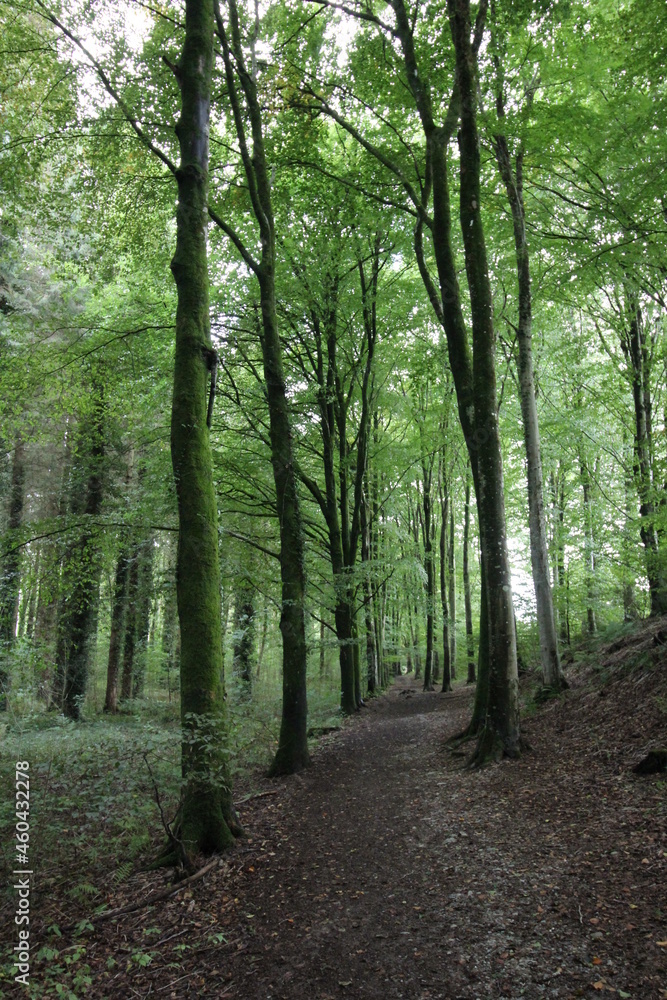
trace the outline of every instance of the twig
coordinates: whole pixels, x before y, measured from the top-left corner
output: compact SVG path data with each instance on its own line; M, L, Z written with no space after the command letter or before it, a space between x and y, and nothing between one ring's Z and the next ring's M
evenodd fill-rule
M99 914L90 918L92 923L96 924L150 906L154 903L166 898L198 880L219 864L219 860L217 858L194 874L176 884L153 893L140 902L135 903ZM62 929L67 932L75 928L76 923Z
M281 789L273 789L260 792L252 793L246 796L239 800L239 805L254 799L267 796L278 794Z
M191 976L195 975L197 970L194 971L175 980L159 988L156 992L161 992L173 986L177 983L191 977Z
M175 933L161 939L154 944L151 945L151 947L156 949L165 943L176 938L181 936L191 930L187 927Z
M174 850L181 863L185 866L187 862L187 856L182 842L174 833L170 824L166 818L162 806L158 787L152 769L148 760L147 752L144 752L143 757L149 772L154 791L154 795L160 814L163 826L167 835L169 843Z

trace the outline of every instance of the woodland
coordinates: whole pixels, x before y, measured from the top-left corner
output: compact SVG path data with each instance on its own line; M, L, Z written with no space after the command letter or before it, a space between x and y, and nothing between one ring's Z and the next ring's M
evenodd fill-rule
M184 996L573 997L608 991L641 1000L667 997L664 868L667 677L667 258L665 4L659 0L285 0L0 0L0 730L3 786L11 789L16 759L32 767L31 848L39 875L41 981L30 996ZM292 953L283 927L247 930L279 897L280 843L299 853L305 874L338 856L338 878L374 905L373 948L410 929L381 928L387 886L419 915L437 886L452 902L469 895L467 942L480 961L503 935L485 922L522 863L544 873L540 843L547 823L562 824L561 847L577 855L579 836L601 837L599 863L625 849L626 885L617 861L596 890L585 858L577 877L610 913L627 889L635 922L614 924L617 980L596 953L580 957L584 930L602 955L600 915L573 901L572 955L543 981L516 944L467 976L472 957L452 959L446 988L436 970L439 918L429 914L421 980L403 981L398 956L344 972L365 918L347 909L347 957L318 937L333 970L326 982L299 975L316 905L280 882L306 931L283 980L266 956ZM436 878L420 858L407 892L390 872L380 893L360 854L379 855L396 822L396 857L470 849ZM152 979L158 950L136 940L124 959L109 917L162 906L156 934L180 952ZM12 869L14 798L2 790L3 858ZM541 917L558 876L527 875ZM580 810L597 774L606 829ZM532 831L522 861L510 830L513 814ZM530 931L506 896L498 927ZM484 883L473 852L502 859ZM251 965L265 976L241 985L253 941L262 939ZM204 969L217 946L227 949L227 972ZM220 904L193 915L195 885ZM480 829L446 838L466 814ZM179 896L164 895L165 868L176 874ZM328 808L340 824L317 839ZM633 836L614 825L632 808ZM526 796L545 819L536 829ZM627 940L641 924L642 947ZM576 963L593 968L579 983Z

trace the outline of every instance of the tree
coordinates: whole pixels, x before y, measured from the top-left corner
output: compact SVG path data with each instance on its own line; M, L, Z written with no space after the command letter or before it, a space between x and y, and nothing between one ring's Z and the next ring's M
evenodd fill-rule
M7 691L9 683L9 672L7 668L7 660L10 653L15 635L19 596L19 568L20 550L16 544L16 534L21 526L25 495L25 448L20 434L13 449L10 497L7 525L9 530L8 548L4 555L0 583L0 710L5 710L7 706Z
M515 328L518 347L518 376L527 464L528 496L531 562L536 601L543 682L546 688L557 691L566 686L561 669L549 572L539 428L535 391L532 344L532 298L529 253L525 214L523 169L524 151L521 140L516 153L512 158L507 136L503 130L505 124L507 96L497 28L495 24L490 31L496 77L495 86L495 101L499 124L494 140L495 155L511 212L515 249L518 293L518 318ZM526 101L528 108L532 103L536 82L532 81L527 88ZM495 16L495 6L492 2L492 10Z
M177 287L176 340L171 428L171 450L179 513L179 533L176 577L181 643L181 718L183 730L182 772L184 785L179 818L179 836L188 854L197 850L212 852L231 846L239 830L233 807L225 743L226 737L224 695L221 682L222 664L221 609L216 499L212 480L209 435L206 418L207 386L215 360L210 338L206 220L208 207L209 125L213 55L214 12L212 0L186 0L185 34L178 72L182 111L176 129L182 160L175 174L178 186L177 243L171 267Z
M258 92L254 43L260 26L257 19L252 44L252 66L248 70L243 49L239 14L235 0L226 2L230 25L225 26L217 0L215 6L216 30L222 47L225 75L233 122L253 213L260 232L261 252L259 260L255 260L238 235L209 207L211 216L233 243L256 278L259 286L261 319L261 341L266 397L269 414L269 436L281 543L280 554L282 590L281 632L283 639L283 704L279 745L269 773L275 775L297 772L308 764L305 617L304 613L305 581L303 538L294 459L290 416L286 390L276 308L276 241L269 165L266 157L260 100ZM252 138L252 156L248 150L247 131ZM247 124L241 102L241 93L246 104Z

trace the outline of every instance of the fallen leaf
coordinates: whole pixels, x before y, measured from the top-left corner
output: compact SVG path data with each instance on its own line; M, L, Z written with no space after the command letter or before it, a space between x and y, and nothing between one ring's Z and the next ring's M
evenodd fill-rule
M599 957L595 956L592 960L593 965L601 965L603 960Z
M604 982L600 980L601 981L595 982L597 983L592 984L594 989L599 990L604 990L605 986Z

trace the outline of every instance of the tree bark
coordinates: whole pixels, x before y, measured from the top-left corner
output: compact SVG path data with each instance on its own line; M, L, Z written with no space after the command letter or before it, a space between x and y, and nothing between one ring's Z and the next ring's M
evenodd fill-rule
M377 660L374 621L374 600L372 592L371 563L371 532L369 520L369 507L366 497L362 502L362 512L361 525L362 539L361 556L364 579L363 591L364 595L364 611L367 689L370 694L375 694L379 685L378 664Z
M626 311L629 315L628 328L621 341L630 372L635 420L634 439L636 488L639 500L640 522L640 535L643 546L650 598L650 612L652 616L667 613L667 586L656 524L656 506L654 495L651 424L652 424L649 349L642 312L636 297L627 292L626 297Z
M307 740L307 650L305 634L305 572L304 547L289 407L284 377L276 308L275 281L275 235L270 173L265 151L261 108L253 73L247 70L236 1L228 0L229 36L221 16L219 3L215 0L216 23L222 47L228 93L253 209L260 233L261 260L252 264L259 284L261 315L261 339L264 379L269 416L269 434L280 536L281 604L280 628L283 644L283 691L281 723L278 747L269 771L270 776L295 773L309 764ZM248 149L246 131L236 80L243 90L252 140L252 156Z
M153 600L153 568L154 552L153 537L149 536L141 546L138 583L135 635L135 648L134 665L132 675L132 698L140 698L143 694L146 674L151 622L151 612Z
M476 682L476 674L474 654L474 641L469 561L470 531L470 480L468 471L466 478L464 517L463 557L463 577L466 635L467 671L467 684L472 684Z
M408 81L426 138L427 180L415 235L415 253L424 284L437 317L445 330L449 360L456 392L459 416L470 458L477 501L486 614L488 620L481 624L480 678L476 694L476 714L483 722L472 764L479 764L500 754L516 757L520 748L517 660L505 520L501 446L498 426L493 309L480 204L480 154L477 121L476 54L481 44L485 6L480 6L473 43L471 39L470 0L447 0L456 64L456 81L444 127L435 125L428 83L419 75L411 24L403 0L391 0ZM471 354L462 306L452 242L447 146L459 119L460 221L471 306L473 350ZM431 231L439 281L439 294L427 270L422 245L422 231L425 224ZM432 191L433 220L426 220L426 200ZM486 707L478 700L488 691ZM481 673L488 666L488 686Z
M450 616L447 594L447 569L448 565L447 552L447 537L449 494L447 481L444 468L441 472L440 498L441 510L440 547L440 592L442 611L443 659L443 674L441 691L444 693L452 691L450 632L449 634Z
M141 545L135 545L129 557L129 566L125 623L125 631L123 647L121 684L121 700L126 703L131 701L133 689L133 678L135 666L135 655L137 624L137 605L139 589L139 569L141 554Z
M176 130L180 151L178 174L177 243L171 266L177 289L176 340L171 425L171 452L178 504L179 531L176 586L181 642L180 657L183 789L178 826L180 839L186 854L211 853L230 847L238 830L232 803L231 782L226 755L227 730L222 673L221 607L217 512L206 411L210 353L209 289L206 238L206 217L208 193L209 128L214 16L212 0L185 0L185 35L178 76L181 93L181 114Z
M518 287L519 315L516 330L519 350L518 373L527 467L528 503L531 563L536 602L543 684L547 688L561 691L566 685L561 668L551 586L550 586L539 428L535 391L532 348L532 297L528 243L526 235L523 193L523 150L519 151L513 168L506 137L502 134L495 136L496 157L510 207L513 225ZM499 93L497 103L499 117L504 118L504 97Z
M450 636L450 669L452 679L456 679L457 644L456 627L456 577L455 544L454 505L453 494L450 498L449 523L450 534L448 550L448 572L449 594Z
M121 546L117 561L115 575L113 594L109 648L107 667L107 681L104 712L115 714L118 708L118 675L122 654L126 613L129 570L129 553Z
M252 587L248 580L239 580L236 586L234 613L233 673L240 683L243 698L248 698L252 695L253 656L255 623L255 612Z
M472 763L481 763L500 754L518 756L520 749L520 736L517 661L510 571L505 523L503 475L495 373L495 333L493 325L493 307L480 205L480 152L476 112L476 60L471 43L470 0L448 0L456 60L456 78L461 100L459 143L460 161L460 219L471 307L473 338L472 390L473 394L474 437L466 436L471 459L478 471L476 489L483 571L485 579L488 617L489 693L485 722Z
M434 628L435 592L435 570L432 535L433 522L432 509L432 496L433 460L428 464L422 456L422 535L424 550L424 568L426 572L426 653L424 668L424 674L423 691L430 691L434 689L432 680L433 674Z
M587 599L587 631L589 636L594 636L597 632L596 606L597 600L595 542L593 523L592 492L590 470L587 459L580 452L580 469L583 498L585 572Z

